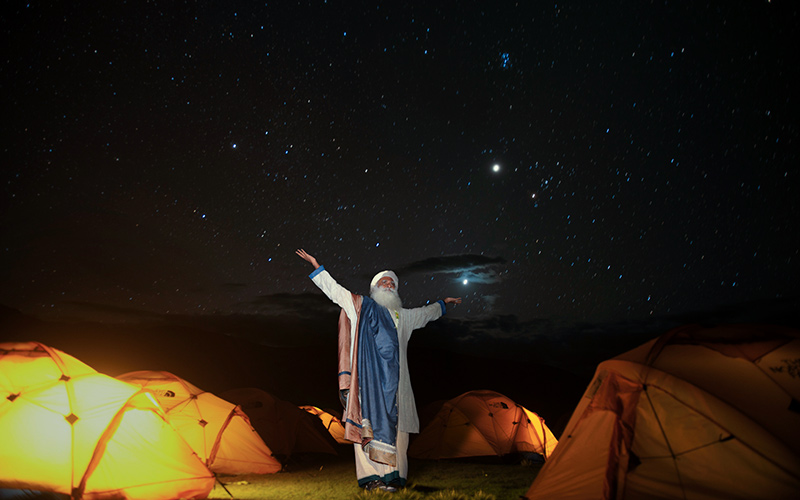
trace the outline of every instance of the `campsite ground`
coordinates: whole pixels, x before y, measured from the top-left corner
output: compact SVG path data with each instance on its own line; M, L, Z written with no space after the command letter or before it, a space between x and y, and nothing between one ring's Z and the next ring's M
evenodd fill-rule
M208 498L224 500L232 498L246 500L292 499L309 498L324 500L343 500L355 498L378 498L382 495L368 494L356 486L354 467L350 447L344 447L339 456L325 455L308 455L296 458L289 462L285 470L277 474L224 476L219 479L225 488L218 483ZM449 499L472 500L517 500L528 490L541 465L517 461L505 463L485 461L436 461L411 459L409 466L409 485L397 494L385 497L397 500Z

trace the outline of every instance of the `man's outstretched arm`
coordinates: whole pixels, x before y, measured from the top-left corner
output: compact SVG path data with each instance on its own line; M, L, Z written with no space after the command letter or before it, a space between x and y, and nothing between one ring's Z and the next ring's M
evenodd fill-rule
M414 330L424 327L428 322L436 320L447 313L446 304L458 304L462 302L461 298L446 297L428 305L406 310L408 314L407 318L409 326Z

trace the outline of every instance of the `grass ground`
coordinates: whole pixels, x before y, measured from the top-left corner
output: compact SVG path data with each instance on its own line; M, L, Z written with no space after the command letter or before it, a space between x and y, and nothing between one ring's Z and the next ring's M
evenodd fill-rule
M409 485L397 493L366 492L357 486L352 456L325 456L304 457L292 461L278 474L223 476L219 478L224 488L218 482L208 499L273 500L308 499L329 500L372 499L417 500L517 500L528 490L541 465L523 462L507 463L492 463L448 461L411 460L409 464Z

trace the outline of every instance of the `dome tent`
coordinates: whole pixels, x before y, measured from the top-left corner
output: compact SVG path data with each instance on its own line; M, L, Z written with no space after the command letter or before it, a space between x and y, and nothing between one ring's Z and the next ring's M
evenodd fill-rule
M249 387L226 390L221 393L222 397L241 406L248 416L252 425L276 456L288 459L292 454L313 453L338 454L333 438L325 431L320 420L287 401L282 400L261 389Z
M467 392L444 403L410 445L408 455L414 458L438 459L489 456L504 456L515 453L535 453L547 458L558 442L541 417L501 394L486 389ZM427 407L422 413L432 413Z
M233 404L199 388L171 373L163 371L137 371L119 375L118 379L137 385L150 392L164 409L169 421L212 471L227 474L254 473L258 474L275 473L281 469L281 465L251 425L247 416L238 405Z
M163 411L150 395L139 388L100 373L68 354L37 342L0 343L0 475L0 487L51 492L87 499L121 498L138 499L205 498L214 486L214 477L188 445L167 422Z
M327 411L315 406L305 405L298 407L322 421L323 425L338 444L353 444L352 442L345 439L344 436L344 427L341 421L341 418L335 415L331 411Z
M786 327L758 325L730 325L711 328L684 326L598 365L595 375L572 415L553 455L540 471L525 497L531 500L549 498L572 499L595 498L609 499L670 498L695 499L795 498L800 488L800 383L797 364L800 359L800 332Z

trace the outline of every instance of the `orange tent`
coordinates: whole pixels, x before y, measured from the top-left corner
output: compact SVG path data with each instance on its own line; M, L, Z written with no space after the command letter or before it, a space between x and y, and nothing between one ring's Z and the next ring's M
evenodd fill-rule
M137 385L151 392L164 409L170 422L212 471L229 474L257 473L261 474L278 472L282 466L251 425L247 416L238 405L233 404L199 388L171 373L162 371L137 371L117 376L118 379Z
M98 499L113 498L142 499L205 498L214 486L214 476L202 463L187 444L167 422L163 411L150 395L139 388L102 374L62 351L36 342L0 343L0 487L44 491L70 495L75 499Z
M478 390L467 392L444 403L432 419L410 445L408 455L414 458L436 459L487 456L503 456L514 453L537 453L547 458L558 443L542 418L503 395L493 391Z
M544 465L527 493L527 499L657 499L661 498L706 499L797 498L800 487L800 331L782 327L754 325L731 325L712 328L690 326L676 329L641 346L598 365L593 379L577 406L551 459Z
M318 419L289 402L275 397L262 389L254 388L241 388L224 391L221 395L228 400L240 405L248 415L254 428L277 456L288 458L294 453L316 453L337 454L333 438L326 432Z
M330 412L321 409L315 406L304 406L300 406L299 408L315 416L321 420L324 426L338 444L353 444L352 442L344 438L344 427L340 418L337 417Z

